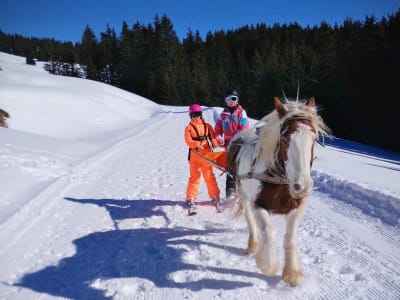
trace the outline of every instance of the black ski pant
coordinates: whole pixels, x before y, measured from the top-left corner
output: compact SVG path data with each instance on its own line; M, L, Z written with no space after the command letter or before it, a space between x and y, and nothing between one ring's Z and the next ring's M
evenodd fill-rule
M236 192L236 183L235 176L230 174L227 174L226 179L226 199L227 199L231 196L233 196Z

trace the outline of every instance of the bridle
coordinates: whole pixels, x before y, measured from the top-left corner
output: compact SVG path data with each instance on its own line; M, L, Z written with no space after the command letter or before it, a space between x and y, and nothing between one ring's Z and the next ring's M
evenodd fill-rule
M298 121L304 125L308 126L315 135L316 136L314 139L312 149L312 157L310 163L312 166L312 163L315 159L313 151L315 143L316 142L318 142L317 135L317 131L314 126L310 118L303 116L296 116L296 115L287 119L281 124L280 135L279 146L278 144L276 152L280 153L280 149L282 142L285 146L289 144L288 137L287 139L286 134L290 127L290 124L287 124L293 121Z

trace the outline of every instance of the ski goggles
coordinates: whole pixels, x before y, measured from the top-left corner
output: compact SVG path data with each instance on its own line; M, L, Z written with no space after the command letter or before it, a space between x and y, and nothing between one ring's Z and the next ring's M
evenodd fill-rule
M202 117L202 112L193 112L189 114L190 116L190 118L201 117Z
M230 96L229 96L225 98L225 102L228 104L232 103L234 104L238 103L239 97L232 95Z

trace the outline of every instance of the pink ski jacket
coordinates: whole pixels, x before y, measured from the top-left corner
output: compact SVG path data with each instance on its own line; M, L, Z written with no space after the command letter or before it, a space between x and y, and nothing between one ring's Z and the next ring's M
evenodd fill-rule
M226 109L222 112L216 122L214 130L216 135L224 135L224 145L227 150L230 142L235 134L238 132L249 128L249 123L247 115L245 110L239 105L238 105L235 111L231 113Z

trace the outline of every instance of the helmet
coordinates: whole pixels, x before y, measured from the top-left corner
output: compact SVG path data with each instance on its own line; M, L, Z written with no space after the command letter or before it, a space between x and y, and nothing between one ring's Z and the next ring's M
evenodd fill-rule
M232 89L228 90L227 90L225 94L225 98L226 97L233 95L239 97L239 95L237 91L238 90Z
M232 103L237 104L239 101L239 95L237 91L235 90L227 90L225 94L225 101L227 104Z
M189 114L193 113L197 113L202 112L201 106L198 104L191 104L193 105L189 106Z

